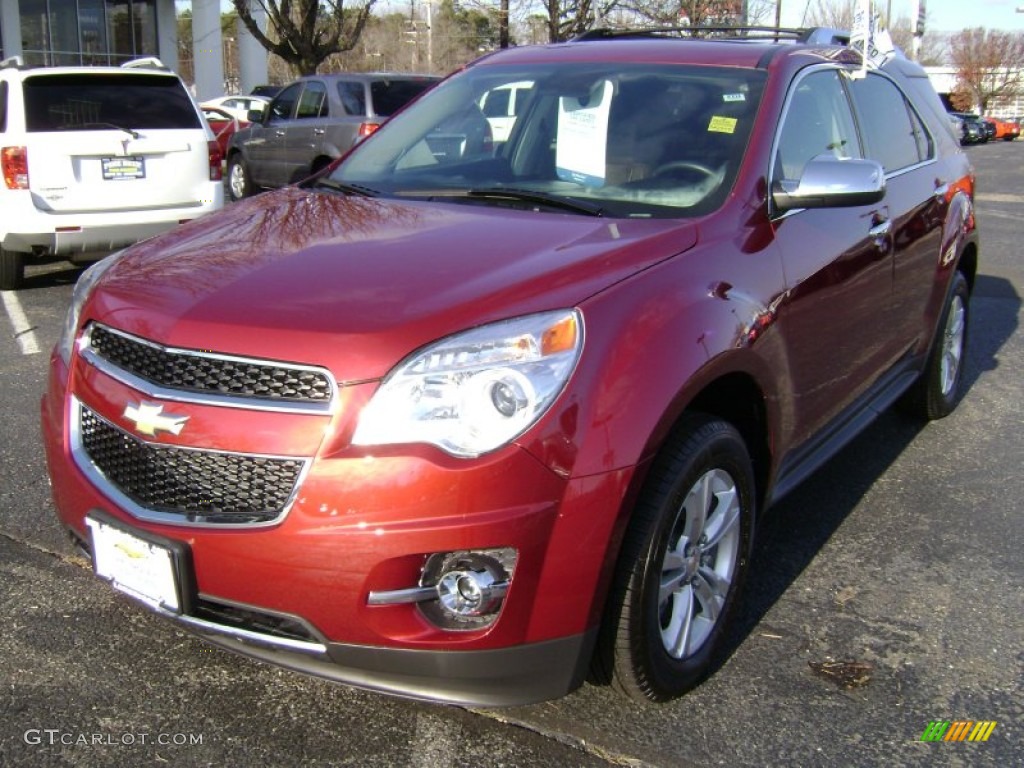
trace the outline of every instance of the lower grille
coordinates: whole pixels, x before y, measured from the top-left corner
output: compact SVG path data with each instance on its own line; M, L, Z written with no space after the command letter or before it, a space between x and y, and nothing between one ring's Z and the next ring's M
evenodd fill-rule
M305 464L303 460L206 451L146 443L112 425L84 406L80 406L80 436L82 447L89 460L108 482L133 502L145 509L181 517L181 522L219 524L253 524L273 521L284 512L294 492Z

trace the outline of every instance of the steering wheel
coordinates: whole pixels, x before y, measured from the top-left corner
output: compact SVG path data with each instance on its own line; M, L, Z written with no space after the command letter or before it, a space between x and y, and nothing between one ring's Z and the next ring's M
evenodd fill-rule
M713 169L703 164L691 161L671 161L658 167L653 171L652 176L655 177L669 173L676 170L690 170L698 172L710 179L715 178L719 175L719 171Z

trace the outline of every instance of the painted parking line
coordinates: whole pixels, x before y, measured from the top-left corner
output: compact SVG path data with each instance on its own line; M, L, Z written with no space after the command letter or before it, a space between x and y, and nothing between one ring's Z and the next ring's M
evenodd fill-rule
M16 293L12 291L0 291L4 307L10 320L13 330L13 335L23 355L35 354L40 351L33 327L29 322Z

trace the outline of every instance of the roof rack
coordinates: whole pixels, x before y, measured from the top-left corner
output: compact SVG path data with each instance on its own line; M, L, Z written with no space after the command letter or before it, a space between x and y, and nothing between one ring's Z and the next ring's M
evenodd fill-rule
M849 31L827 28L792 28L761 26L711 26L699 25L617 29L599 28L586 31L572 39L576 41L586 41L636 37L663 37L672 35L688 38L736 39L766 41L789 41L799 43L839 45L848 45L850 38Z

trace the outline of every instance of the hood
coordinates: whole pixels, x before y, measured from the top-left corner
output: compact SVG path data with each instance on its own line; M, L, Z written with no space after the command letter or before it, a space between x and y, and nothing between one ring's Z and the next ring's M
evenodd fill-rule
M544 214L479 205L395 201L345 196L290 187L244 201L132 247L103 277L86 307L86 316L166 345L327 366L341 383L381 378L399 360L426 343L481 324L543 310L571 307L624 278L691 247L696 241L695 225L665 220L614 220L567 214Z

